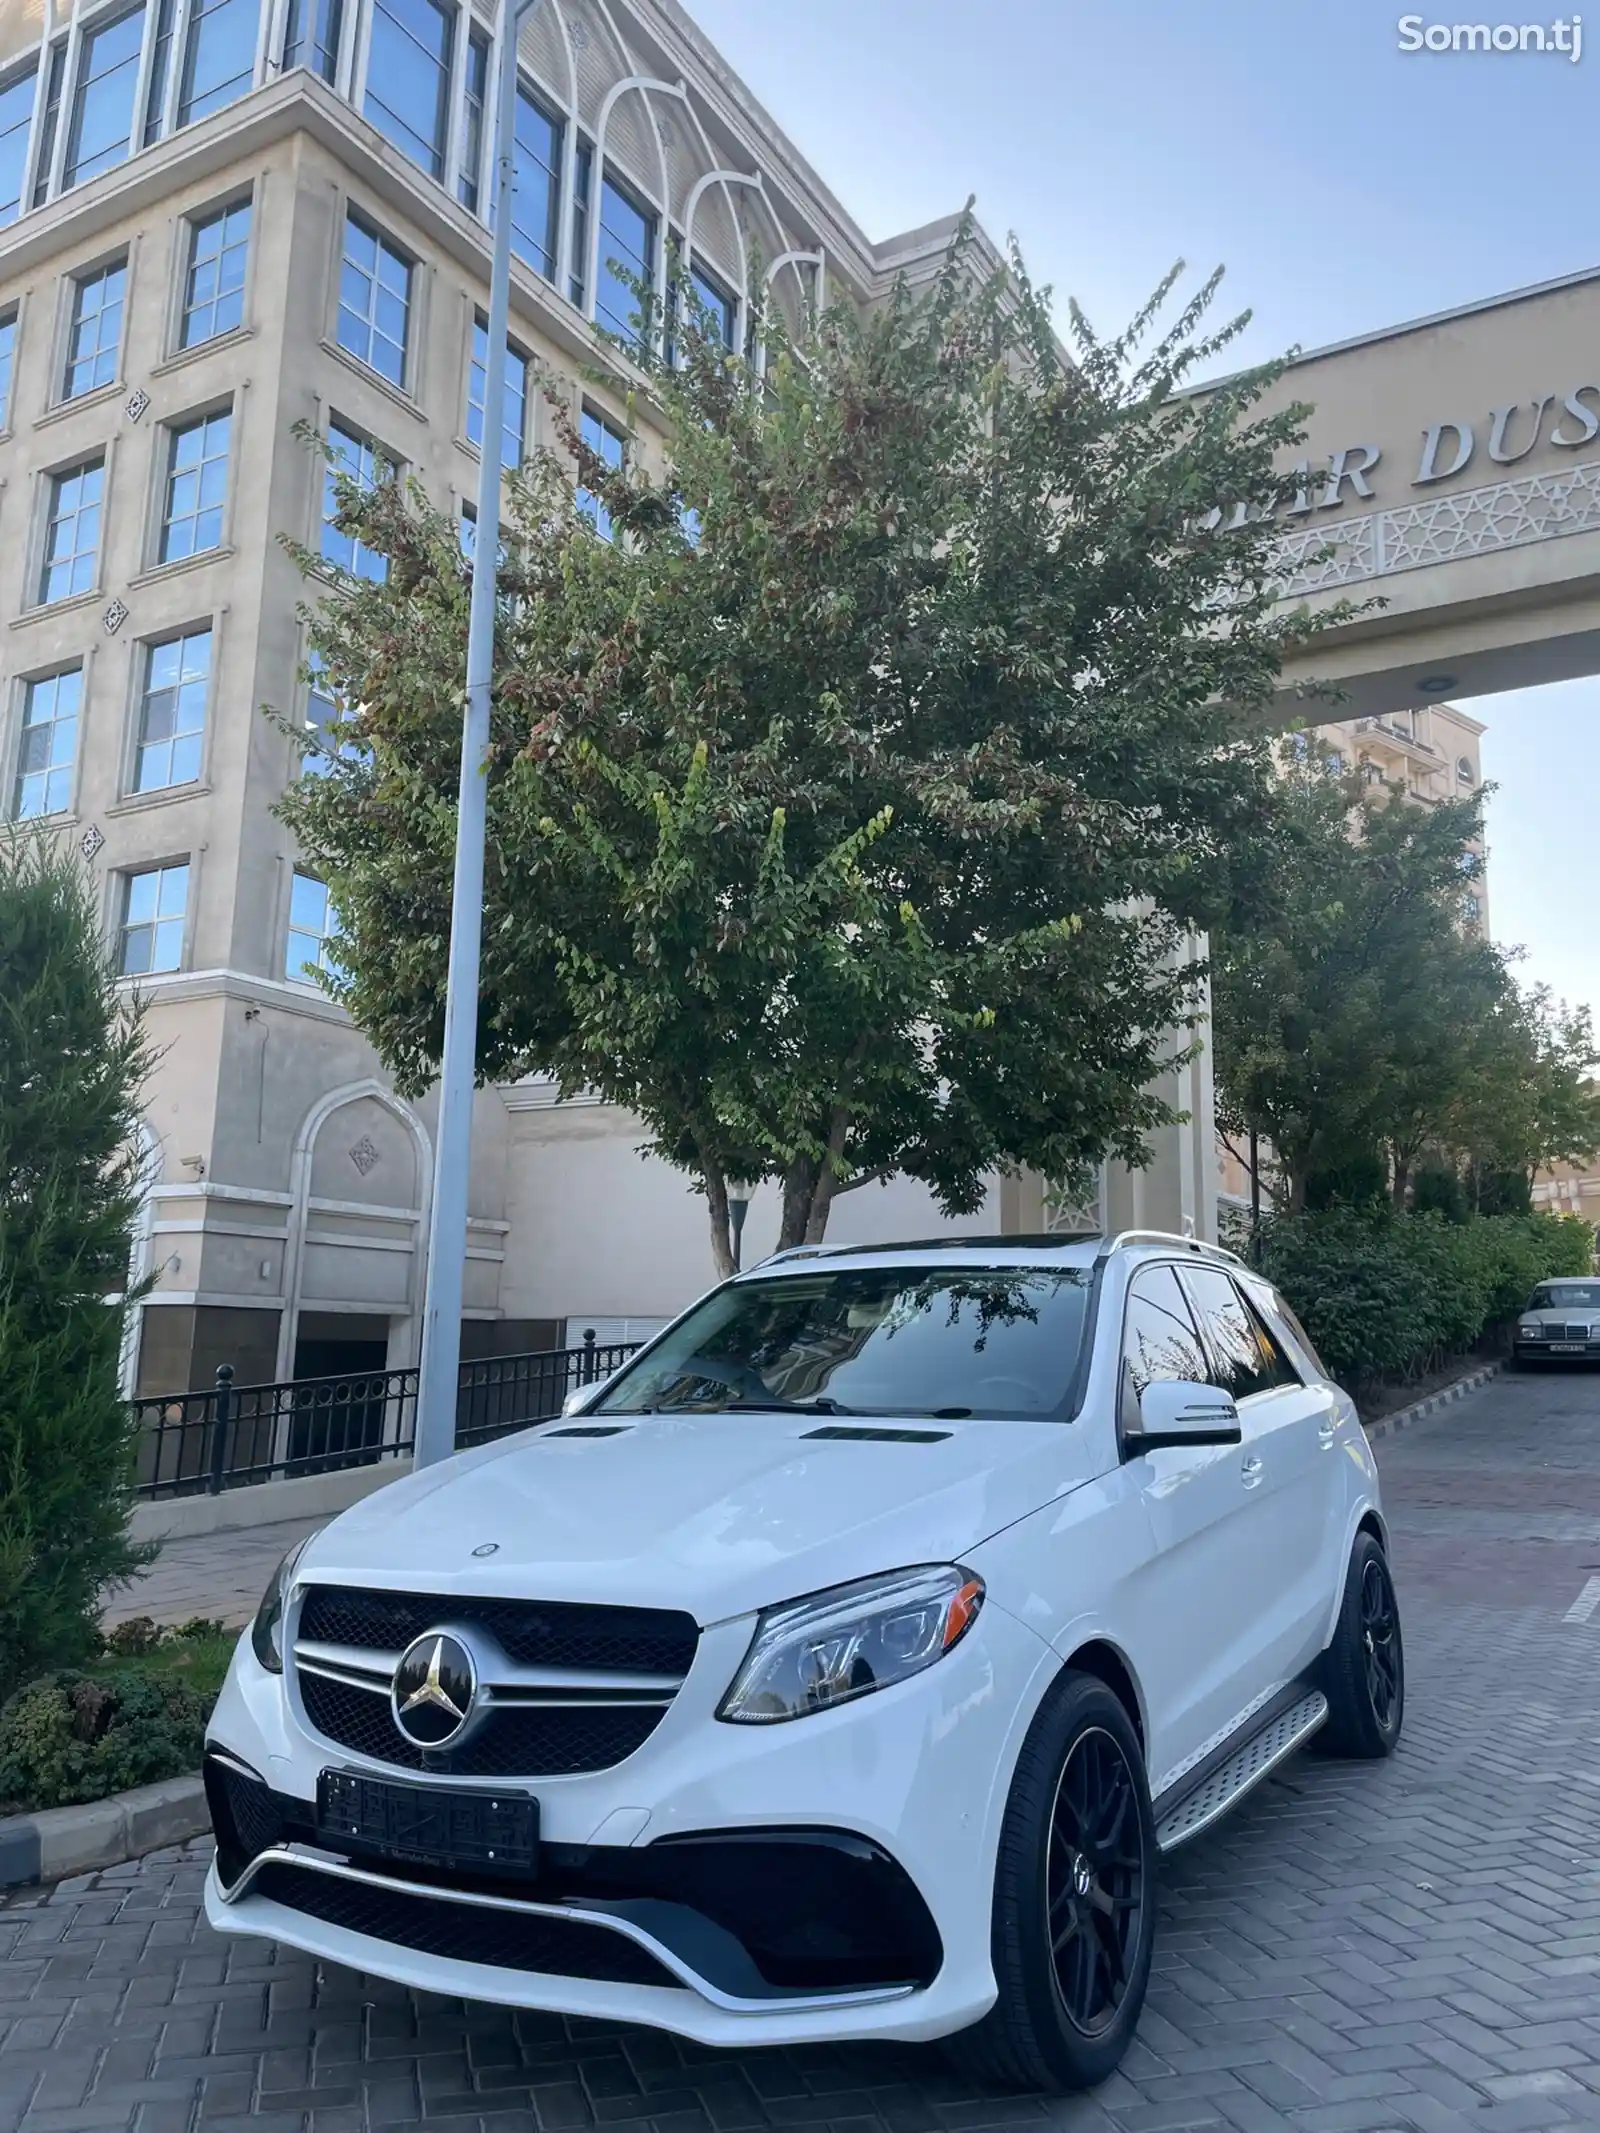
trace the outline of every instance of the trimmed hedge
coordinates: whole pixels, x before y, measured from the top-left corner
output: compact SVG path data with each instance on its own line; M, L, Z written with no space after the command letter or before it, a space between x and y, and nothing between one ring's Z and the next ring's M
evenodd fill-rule
M1398 1213L1381 1207L1334 1210L1272 1220L1263 1231L1257 1261L1298 1312L1333 1376L1354 1386L1381 1379L1408 1383L1474 1346L1516 1316L1539 1280L1554 1275L1582 1275L1594 1270L1595 1232L1582 1220L1538 1215L1479 1217L1455 1224L1434 1213Z

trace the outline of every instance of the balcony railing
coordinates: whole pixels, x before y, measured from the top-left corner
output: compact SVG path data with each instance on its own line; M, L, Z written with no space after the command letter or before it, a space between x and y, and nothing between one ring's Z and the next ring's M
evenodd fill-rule
M139 1426L136 1494L146 1500L223 1491L278 1480L345 1470L409 1457L414 1447L418 1370L413 1367L241 1387L234 1384L232 1367L222 1365L212 1388L180 1394L139 1398L130 1403ZM590 1336L578 1347L462 1362L457 1403L456 1449L465 1449L559 1414L568 1395L607 1376L635 1351L636 1343L600 1345Z

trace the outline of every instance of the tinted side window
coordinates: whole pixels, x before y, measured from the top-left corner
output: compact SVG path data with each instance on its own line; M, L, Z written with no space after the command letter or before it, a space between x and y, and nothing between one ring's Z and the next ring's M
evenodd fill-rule
M1256 1320L1229 1276L1216 1267L1185 1267L1184 1277L1215 1362L1207 1377L1239 1400L1269 1389L1278 1381Z
M1131 1286L1125 1313L1122 1366L1121 1418L1124 1429L1139 1428L1138 1398L1149 1383L1159 1380L1186 1380L1209 1383L1212 1376L1189 1306L1171 1266L1159 1266L1140 1271Z
M1279 1343L1283 1346L1282 1334L1285 1329L1289 1337L1289 1345L1297 1345L1302 1357L1316 1375L1326 1379L1331 1376L1298 1316L1279 1292L1273 1289L1258 1292L1263 1315L1269 1324L1277 1326Z

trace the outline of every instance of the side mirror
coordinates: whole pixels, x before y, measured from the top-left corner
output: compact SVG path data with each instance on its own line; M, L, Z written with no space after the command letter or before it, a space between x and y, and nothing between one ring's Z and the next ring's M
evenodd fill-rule
M1125 1437L1129 1456L1167 1447L1231 1445L1242 1441L1237 1406L1232 1395L1213 1386L1182 1380L1156 1380L1149 1384L1140 1398L1141 1429Z
M599 1387L597 1383L582 1387L568 1394L563 1401L561 1411L563 1417L579 1415L586 1411Z

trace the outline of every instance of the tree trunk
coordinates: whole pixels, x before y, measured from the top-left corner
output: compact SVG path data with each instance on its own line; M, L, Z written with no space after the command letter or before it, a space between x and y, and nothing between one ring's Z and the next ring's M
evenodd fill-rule
M705 1186L714 1265L720 1281L730 1278L735 1270L728 1201L727 1182L719 1166L702 1158L702 1175Z
M818 1182L819 1166L813 1159L797 1157L784 1177L781 1219L777 1249L783 1250L811 1241L821 1241L809 1238L812 1208Z
M1391 1192L1392 1204L1397 1211L1403 1211L1406 1206L1410 1174L1410 1159L1395 1149L1392 1153L1392 1179Z

